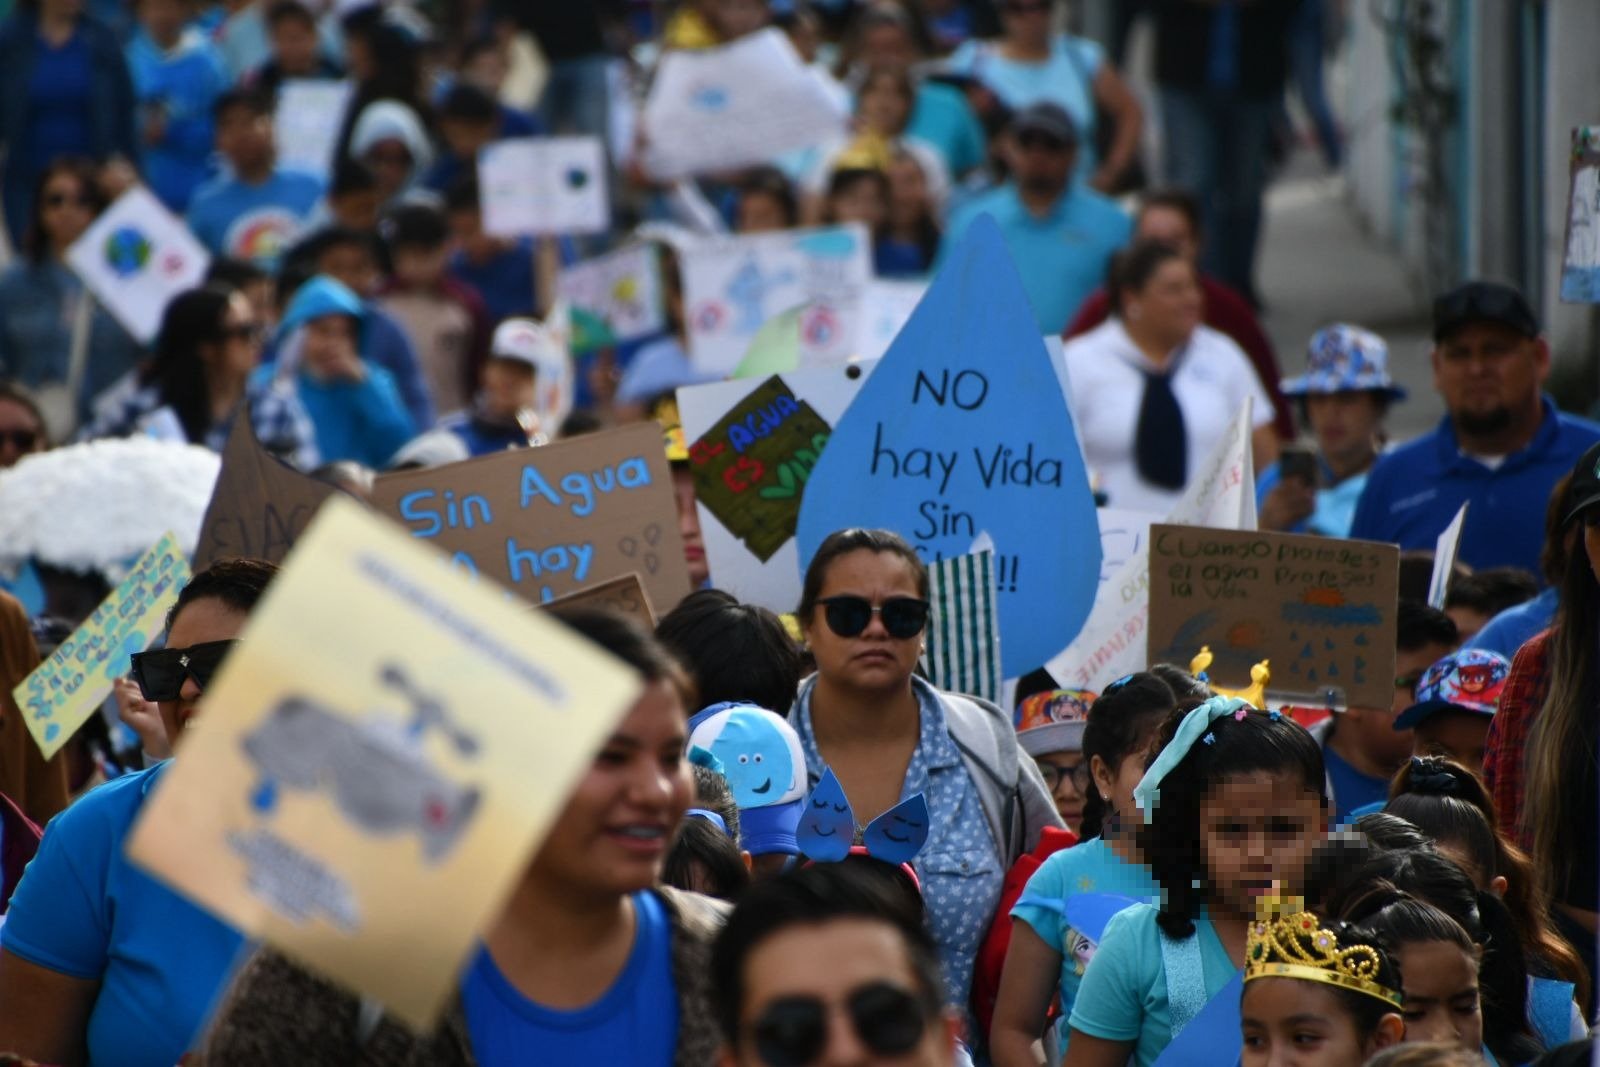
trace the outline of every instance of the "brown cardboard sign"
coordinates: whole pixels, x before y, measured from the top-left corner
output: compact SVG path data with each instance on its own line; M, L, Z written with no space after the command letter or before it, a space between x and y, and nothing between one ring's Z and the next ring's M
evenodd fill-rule
M193 563L195 573L224 558L257 558L281 563L323 502L338 490L298 471L263 449L257 440L246 412L241 411L236 417L222 455L222 465L201 528Z
M546 446L504 452L429 469L391 473L376 480L371 500L376 509L402 523L414 535L451 554L456 565L475 574L495 579L537 605L629 573L638 573L653 605L668 611L690 590L670 471L658 425L644 423Z
M657 618L638 573L629 574L588 587L544 603L541 607L548 609L577 608L605 610L632 617L651 630L655 629Z
M1150 606L1148 661L1186 664L1206 645L1215 657L1210 672L1214 685L1241 689L1251 681L1250 667L1261 660L1270 660L1269 694L1311 705L1389 707L1393 699L1399 551L1394 545L1308 536L1160 524L1151 526L1149 578Z

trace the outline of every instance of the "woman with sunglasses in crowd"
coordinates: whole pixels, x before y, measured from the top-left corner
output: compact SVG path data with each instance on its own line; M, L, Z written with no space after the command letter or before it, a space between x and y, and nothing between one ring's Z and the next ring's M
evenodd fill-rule
M144 434L186 441L221 453L238 413L245 407L247 381L260 362L265 331L244 293L214 283L179 294L166 308L152 358L97 399L93 418L80 434L83 439ZM248 411L256 437L265 447L307 470L317 467L314 427L292 388L258 388L249 399Z
M965 1013L976 956L997 907L1005 874L1019 856L1032 850L1043 827L1063 825L1034 762L1020 753L1009 717L988 702L939 690L914 674L929 613L927 568L905 540L886 530L845 529L824 539L807 568L797 616L816 664L816 673L804 682L789 719L800 736L813 786L830 767L843 787L861 827L917 792L926 796L930 817L929 839L914 863L945 973L948 1004Z
M34 1061L53 1064L115 1063L127 1067L171 1067L188 1052L244 946L239 934L133 865L124 854L125 839L167 763L117 779L90 792L49 823L39 850L15 891L0 939L0 1048ZM135 655L133 671L146 699L156 702L169 739L176 742L195 714L200 699L277 568L257 560L227 560L197 574L181 592L169 617L165 648Z

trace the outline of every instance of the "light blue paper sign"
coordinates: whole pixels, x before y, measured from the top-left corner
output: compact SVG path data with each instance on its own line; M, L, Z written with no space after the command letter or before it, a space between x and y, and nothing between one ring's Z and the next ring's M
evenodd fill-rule
M839 423L812 473L798 519L797 540L802 571L826 535L845 527L884 527L904 535L928 562L970 553L981 533L992 538L999 598L1002 664L1006 677L1017 677L1043 664L1071 642L1088 616L1098 585L1102 549L1094 503L1062 384L1040 336L1021 281L996 224L985 215L972 225Z

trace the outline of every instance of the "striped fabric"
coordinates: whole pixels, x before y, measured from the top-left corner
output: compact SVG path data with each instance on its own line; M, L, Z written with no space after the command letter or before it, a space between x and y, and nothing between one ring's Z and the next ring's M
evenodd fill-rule
M932 611L926 632L922 666L930 682L940 689L977 696L995 702L1000 699L1002 682L995 560L994 552L986 550L933 563L929 568Z

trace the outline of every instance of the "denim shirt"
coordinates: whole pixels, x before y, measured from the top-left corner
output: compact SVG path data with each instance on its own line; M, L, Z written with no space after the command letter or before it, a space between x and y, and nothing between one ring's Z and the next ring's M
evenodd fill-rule
M69 370L73 317L83 285L67 267L55 261L37 264L23 260L0 275L0 378L14 378L31 389L65 381ZM78 398L78 418L86 421L91 415L93 399L136 366L143 353L138 343L97 300L92 306L82 387Z
M902 783L901 800L923 792L930 814L929 839L912 864L922 885L928 925L938 947L950 1005L966 1013L976 958L999 903L1005 870L977 792L946 726L945 712L937 690L920 679L912 679L920 710L920 737ZM826 767L815 742L809 702L811 687L804 687L790 721L800 737L811 786L815 786Z

